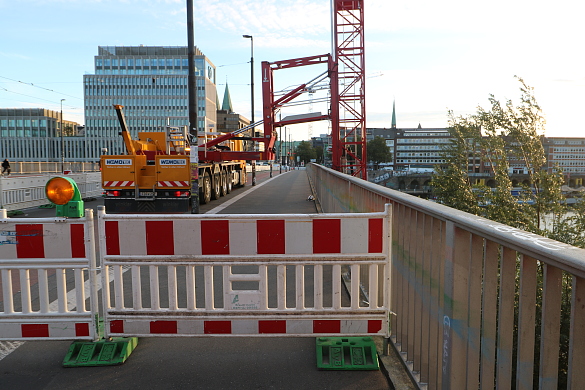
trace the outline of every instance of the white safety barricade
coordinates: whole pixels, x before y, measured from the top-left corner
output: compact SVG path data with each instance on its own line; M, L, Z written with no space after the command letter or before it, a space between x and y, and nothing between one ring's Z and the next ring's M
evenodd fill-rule
M377 335L389 337L390 225L390 208L382 213L355 214L247 215L180 215L108 214L101 206L98 215L104 299L105 336L174 337L218 336L356 336ZM351 275L347 284L349 294L345 293L342 273L347 269ZM367 285L367 300L361 291Z
M98 333L97 326L98 306L97 293L96 260L92 210L86 210L86 217L77 219L55 218L8 218L6 210L1 209L0 217L0 340L96 340Z

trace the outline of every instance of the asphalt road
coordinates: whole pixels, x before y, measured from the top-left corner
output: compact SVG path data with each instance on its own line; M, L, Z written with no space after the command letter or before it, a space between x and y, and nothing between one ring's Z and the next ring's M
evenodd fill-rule
M207 389L383 389L389 388L386 377L379 371L321 371L317 369L315 338L215 338L199 337L195 338L141 338L136 349L123 365L106 367L62 368L62 362L70 345L69 341L25 342L0 361L0 389L60 389L182 389L186 388ZM201 207L200 213L316 213L314 202L306 200L310 191L305 171L292 171L280 175L276 172L271 180L268 172L257 172L257 185L234 189L228 196ZM54 215L54 210L35 209L25 211L25 217L49 217ZM97 208L101 200L86 203L86 207Z

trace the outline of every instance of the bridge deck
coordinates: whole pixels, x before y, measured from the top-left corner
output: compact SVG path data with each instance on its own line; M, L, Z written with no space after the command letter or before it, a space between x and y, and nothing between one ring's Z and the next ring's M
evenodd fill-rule
M151 387L154 382L165 388L195 387L200 388L279 388L283 389L314 388L354 388L356 383L371 389L388 388L387 380L381 372L371 371L318 371L316 364L315 340L308 338L245 338L236 340L225 338L172 339L141 339L137 348L125 364L117 367L63 368L61 364L70 343L57 341L26 342L2 360L3 373L1 382L9 388L43 388L47 389L89 387L98 389L111 387L113 382L119 387ZM273 178L269 178L269 172L257 172L257 186L247 185L243 188L234 189L229 195L201 207L200 213L317 213L315 202L306 200L311 193L307 176L304 170L292 171L280 174L276 169ZM28 217L38 217L37 213L47 213L51 210L31 210L27 211ZM96 207L102 201L87 202L86 207Z

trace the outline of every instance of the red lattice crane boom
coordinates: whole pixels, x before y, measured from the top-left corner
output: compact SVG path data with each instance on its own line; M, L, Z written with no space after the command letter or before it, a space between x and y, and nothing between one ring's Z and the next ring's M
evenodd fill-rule
M365 95L364 17L363 0L332 0L333 36L334 55L329 54L272 62L262 62L262 79L264 138L276 133L276 128L291 124L302 123L327 119L331 120L332 156L333 169L355 176L367 179ZM282 107L304 93L311 91L311 83L321 82L320 75L308 83L302 84L275 100L273 72L277 70L310 65L327 64L327 71L325 77L329 77L330 101L329 114L317 116L304 116L284 121L276 121L276 114Z

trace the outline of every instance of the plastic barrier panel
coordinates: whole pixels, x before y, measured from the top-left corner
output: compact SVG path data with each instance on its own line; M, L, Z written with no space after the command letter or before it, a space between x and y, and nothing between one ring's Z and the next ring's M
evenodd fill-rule
M108 215L102 207L99 212L100 249L103 273L106 336L309 336L356 336L379 335L388 337L389 227L389 210L383 213L353 214L277 215Z
M85 218L72 219L56 218L33 219L27 218L7 218L5 209L0 211L0 340L74 340L94 340L97 336L97 280L95 272L95 255L93 235L93 213L88 209Z

